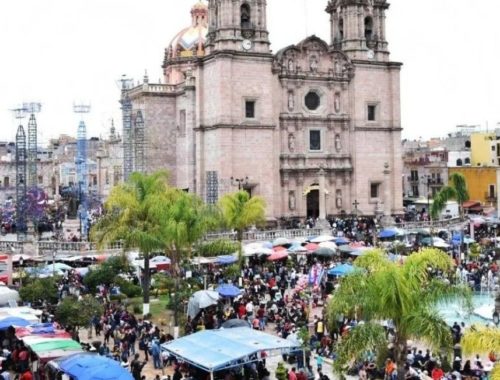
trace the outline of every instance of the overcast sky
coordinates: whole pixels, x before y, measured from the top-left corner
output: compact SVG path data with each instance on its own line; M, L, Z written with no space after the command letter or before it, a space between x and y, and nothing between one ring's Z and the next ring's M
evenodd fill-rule
M90 102L93 110L86 120L90 136L107 135L111 118L120 128L119 89L116 83L123 73L139 81L147 70L152 83L160 78L164 50L176 32L190 23L189 10L196 0L0 0L0 140L13 140L17 123L9 109L23 102L38 101L44 104L39 118L39 140L45 142L61 133L76 134L79 118L71 112L74 101ZM498 74L500 41L498 25L500 0L392 0L387 16L387 34L392 60L404 62L402 74L402 116L403 136L409 138L441 136L453 131L458 124L479 125L493 129L500 120L500 78ZM308 35L315 34L328 41L329 29L328 15L323 11L328 0L268 0L268 22L273 50L299 41Z

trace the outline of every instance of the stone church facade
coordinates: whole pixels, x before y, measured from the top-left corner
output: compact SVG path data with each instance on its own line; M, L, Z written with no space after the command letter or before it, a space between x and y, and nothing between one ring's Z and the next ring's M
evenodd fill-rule
M267 32L266 0L209 0L207 4L200 2L191 9L192 24L177 35L166 50L163 65L164 83L152 84L145 76L144 83L121 93L131 100L134 112L141 111L144 122L144 170L150 172L161 169L169 170L172 185L199 194L208 202L215 202L224 194L242 187L266 199L268 218L305 218L356 212L365 215L401 213L402 207L402 179L399 63L390 61L385 29L385 14L390 5L384 0L330 0L325 11L330 14L331 36L327 43L314 35L272 54Z

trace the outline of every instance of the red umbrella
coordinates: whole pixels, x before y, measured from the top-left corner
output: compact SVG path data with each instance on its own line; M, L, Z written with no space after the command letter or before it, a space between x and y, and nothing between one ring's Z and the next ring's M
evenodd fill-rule
M281 246L277 246L273 248L274 252L286 252L287 250L287 248Z
M315 243L309 243L304 247L308 250L307 251L311 252L316 251L319 247L319 245Z
M270 261L276 261L284 259L288 257L288 252L285 251L287 250L280 250L276 252L275 252L269 256L268 256L267 260Z

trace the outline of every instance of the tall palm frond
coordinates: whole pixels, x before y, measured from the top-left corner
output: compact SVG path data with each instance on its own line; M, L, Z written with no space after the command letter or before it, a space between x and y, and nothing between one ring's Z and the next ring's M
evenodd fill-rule
M337 358L334 362L334 367L337 372L344 372L346 364L356 361L362 361L366 360L366 352L378 352L385 339L385 330L379 323L373 322L367 322L369 323L360 324L353 328L346 337L342 339L342 344L338 347L337 354Z
M452 345L452 335L449 327L441 316L433 310L422 308L417 308L403 317L401 326L404 326L405 334L409 337L425 343L434 350L451 349Z
M433 219L437 219L442 211L446 208L447 201L454 199L458 202L460 209L460 213L462 216L462 204L469 199L469 195L467 189L466 179L462 174L458 173L452 173L449 178L449 185L442 188L433 198L433 203L431 207L430 214Z
M461 343L464 354L468 355L481 353L486 354L493 352L498 354L500 351L500 329L496 327L481 327L473 326L464 333ZM490 379L495 380L500 380L500 365L496 364L490 374Z

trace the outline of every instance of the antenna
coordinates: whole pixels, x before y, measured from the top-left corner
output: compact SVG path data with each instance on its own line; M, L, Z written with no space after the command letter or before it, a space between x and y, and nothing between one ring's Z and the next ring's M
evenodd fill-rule
M85 114L90 113L91 107L90 103L86 103L80 102L82 103L73 103L73 112L79 114Z
M37 170L37 162L38 144L37 140L38 134L36 116L36 114L41 112L42 104L38 102L26 102L21 106L24 110L25 114L30 114L27 131L27 183L29 188L33 188L37 187L38 183Z
M17 107L9 110L12 112L13 112L14 116L15 119L20 120L24 119L26 116L26 110L22 105Z
M129 77L128 79L126 74L123 74L121 78L117 82L117 84L122 91L125 91L131 89L133 86L134 81L130 78Z
M86 126L83 120L83 114L90 113L91 107L89 103L73 103L73 112L82 115L82 119L79 124L77 131L77 148L76 167L78 191L79 203L78 211L80 220L80 237L82 241L87 238L89 226L88 223L88 179L87 156L87 143Z

